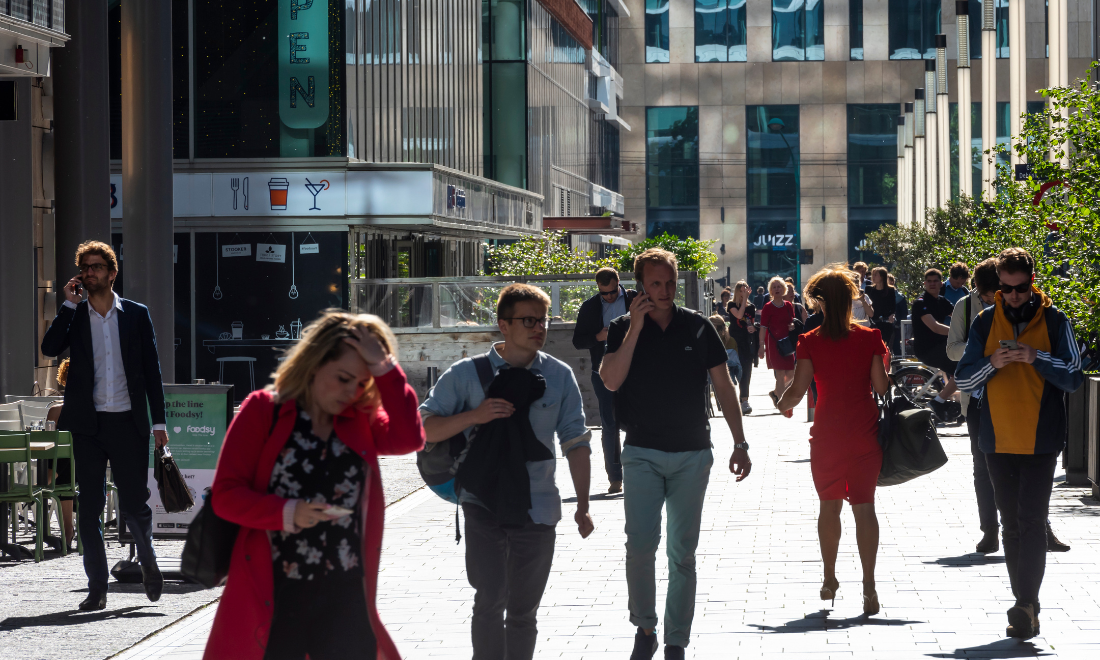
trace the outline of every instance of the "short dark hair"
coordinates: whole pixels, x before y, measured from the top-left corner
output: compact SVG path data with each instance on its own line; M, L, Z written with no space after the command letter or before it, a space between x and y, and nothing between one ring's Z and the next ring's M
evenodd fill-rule
M793 277L789 276L785 278L784 277L784 281L793 285L794 281Z
M75 265L79 268L84 257L88 255L97 255L103 258L107 265L110 272L117 272L117 259L112 247L108 244L100 241L90 240L82 243L78 246L75 257Z
M924 272L924 279L927 280L930 276L935 275L941 281L943 280L942 271L936 268L930 268Z
M598 285L605 286L619 281L619 276L618 271L610 267L604 267L596 271L595 278Z
M856 271L863 270L867 270L868 266L865 262L857 261L852 265L851 270Z
M977 265L974 271L972 279L972 285L981 293L989 293L999 289L999 277L997 271L997 262L996 258L988 258Z
M636 282L644 283L644 275L645 267L647 263L666 265L677 275L678 271L677 259L674 253L658 248L650 248L635 257L634 264L635 278Z
M1034 274L1035 264L1035 259L1029 252L1022 248L1016 247L1004 249L996 259L996 265L998 273L1002 272L1011 273L1024 273L1030 276Z
M497 305L497 319L504 319L511 316L516 305L521 302L530 301L542 303L549 312L551 300L544 290L532 285L521 283L515 283L507 286L499 294Z
M970 272L968 266L962 262L956 262L950 267L949 274L950 278L955 278L970 279Z

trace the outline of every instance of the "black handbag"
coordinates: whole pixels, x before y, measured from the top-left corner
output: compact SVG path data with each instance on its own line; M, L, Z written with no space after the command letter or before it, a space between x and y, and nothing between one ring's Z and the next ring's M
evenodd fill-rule
M154 475L162 505L166 513L179 513L189 511L194 505L194 499L186 482L172 456L170 449L166 446L155 448L154 455Z
M796 353L797 345L797 336L792 332L791 334L776 341L777 349L782 357L790 357Z
M211 488L206 488L204 495L204 504L190 524L181 559L181 572L189 581L197 583L206 588L221 586L227 578L233 548L240 529L239 525L227 521L216 514L213 507Z
M883 450L883 460L878 481L879 486L897 485L934 471L945 465L948 460L940 442L931 410L916 406L892 387L880 403L879 428L879 442Z

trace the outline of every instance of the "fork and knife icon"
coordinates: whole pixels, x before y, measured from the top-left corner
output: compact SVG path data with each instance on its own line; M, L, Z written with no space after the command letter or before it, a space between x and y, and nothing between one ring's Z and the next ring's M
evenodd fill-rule
M237 192L241 189L241 182L239 178L235 177L230 179L230 186L233 193L233 209L238 210ZM244 177L243 182L243 206L244 210L249 210L249 177Z

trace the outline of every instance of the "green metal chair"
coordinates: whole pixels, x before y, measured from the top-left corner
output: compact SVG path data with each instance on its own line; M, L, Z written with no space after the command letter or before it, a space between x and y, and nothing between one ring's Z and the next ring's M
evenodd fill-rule
M36 526L35 561L40 562L43 558L43 547L45 511L45 503L48 497L44 489L33 484L33 479L28 479L26 484L15 483L15 465L21 463L32 465L32 459L29 433L2 433L0 437L0 464L9 468L9 485L7 490L0 493L0 504L5 505L28 503L33 503L36 508L35 522ZM13 530L15 525L15 519L13 515Z
M55 443L55 448L40 456L54 461L54 469L51 475L50 482L45 488L49 500L54 502L57 520L62 537L62 547L61 551L63 556L68 554L69 539L64 538L65 525L62 519L62 508L60 504L60 497L74 497L74 514L79 518L79 505L76 481L75 462L71 433L64 431L37 431L32 433L32 440L37 441L47 441ZM68 483L57 483L58 465L58 460L70 460L70 478ZM83 555L82 539L79 534L78 526L73 526L76 533L78 554Z

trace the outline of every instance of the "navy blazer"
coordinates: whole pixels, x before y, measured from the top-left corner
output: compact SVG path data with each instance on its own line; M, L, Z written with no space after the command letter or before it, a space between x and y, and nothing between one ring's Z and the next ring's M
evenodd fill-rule
M93 401L94 365L88 301L81 301L75 309L63 305L44 336L41 347L42 353L49 357L55 357L70 348L70 367L58 429L84 435L94 435L99 428ZM137 429L146 438L149 434L151 426L146 408L152 413L152 424L165 424L165 411L161 372L152 322L147 306L120 297L122 310L114 310L118 317L118 332L127 387Z
M596 336L603 328L602 298L599 293L584 302L579 309L572 342L576 349L589 349L591 358L593 370L598 370L604 355L606 342L597 340ZM631 303L638 294L636 289L626 289L625 303L628 314Z

